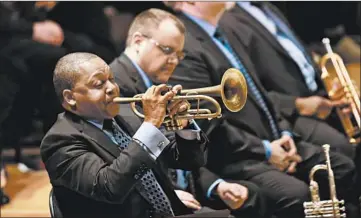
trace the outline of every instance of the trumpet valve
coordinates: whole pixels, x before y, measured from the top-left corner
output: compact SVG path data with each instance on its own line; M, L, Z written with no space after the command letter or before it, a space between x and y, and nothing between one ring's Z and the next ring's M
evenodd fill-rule
M173 131L182 130L183 128L182 122L181 121L176 119L168 118L169 119L165 120L164 125L166 130L169 131Z

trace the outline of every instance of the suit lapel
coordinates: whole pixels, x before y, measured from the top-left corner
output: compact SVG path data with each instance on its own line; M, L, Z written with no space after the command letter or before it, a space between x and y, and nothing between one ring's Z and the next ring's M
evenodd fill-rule
M65 116L69 119L71 119L74 124L74 125L80 132L88 137L89 137L96 143L105 150L107 151L115 157L119 156L120 152L117 145L113 143L113 141L101 130L99 128L88 122L76 115L69 112L65 112Z
M232 12L237 18L242 20L252 27L258 32L262 35L263 38L267 41L278 51L282 54L289 58L293 61L293 60L279 42L275 38L263 25L244 9L237 5L232 9Z
M225 63L229 63L228 59L225 56L215 43L213 41L209 35L200 27L195 23L183 14L179 14L179 18L184 22L185 22L188 29L190 29L187 34L190 34L202 43L202 47L206 48L207 51L211 51L209 55L218 60L218 62ZM223 74L223 71L219 73Z
M134 113L131 109L130 105L128 104L123 104L121 105L120 106L120 115L115 117L115 121L116 120L118 125L132 137L135 133L142 123L142 122Z
M263 25L244 9L237 5L230 12L238 19L250 26L260 34L264 39L264 40L268 41L271 46L275 48L278 52L286 58L293 62L298 67L297 63L294 60L278 41ZM267 2L263 2L263 4L267 4L270 9L285 22L288 27L290 25L289 24L283 15L277 10L275 8L273 5ZM320 74L318 73L318 69L316 65L312 60L312 56L306 49L305 53L310 57L311 57L311 64L315 70L316 74L316 78L320 81L322 81L320 78ZM302 42L294 32L295 37L301 44L303 46ZM319 85L323 83L318 82L318 86Z
M187 28L195 31L190 31L193 37L195 37L202 43L202 47L204 47L206 51L209 51L210 59L217 60L209 64L215 64L220 63L219 66L216 66L215 69L219 69L219 72L216 72L218 75L215 82L219 84L224 73L228 68L232 67L229 61L223 53L218 47L204 30L184 15L180 14L179 16L182 20L182 21L187 23ZM230 43L233 44L232 42L237 42L237 39L234 38L232 33L228 31L224 31ZM242 50L240 46L233 46L236 47L235 52L241 56L242 63L245 56L243 52L239 52ZM248 96L255 102L257 106L261 108L261 107L253 94L248 90ZM244 63L248 73L251 71L247 66L249 66L249 63ZM259 88L259 82L255 81ZM226 64L223 63L228 63L228 67ZM251 74L253 78L255 76Z
M65 116L73 122L76 129L77 129L83 134L90 138L102 148L107 151L111 154L116 158L120 155L120 150L116 144L102 131L97 127L76 115L69 112L65 112ZM141 120L136 117L133 113L128 105L121 105L122 116L117 116L114 118L118 125L127 133L132 137L141 124ZM156 176L158 181L161 185L165 192L168 194L174 191L170 188L168 183L162 181L167 181L167 178L164 177L161 169L157 165L152 169ZM138 192L144 199L150 203L146 193L145 193L137 188ZM171 198L174 198L173 194Z
M259 80L252 63L248 55L245 51L245 50L242 46L238 41L233 32L226 30L224 32L233 48L236 53L239 57L247 71L247 72L252 78L257 87L266 99L267 97L265 93L267 93L263 88L262 84ZM262 109L261 105L259 103L256 98L250 90L248 88L248 95L256 104L260 109Z
M147 89L147 88L144 82L139 73L129 58L124 53L117 59L119 63L119 64L123 65L125 73L129 76L134 83L135 84L134 88L136 89L136 93L144 93ZM127 97L129 97L128 95Z

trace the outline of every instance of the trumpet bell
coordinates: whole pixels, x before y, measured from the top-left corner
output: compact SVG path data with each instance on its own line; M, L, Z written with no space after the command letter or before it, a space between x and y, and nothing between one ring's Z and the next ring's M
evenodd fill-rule
M243 75L239 70L234 68L229 68L224 74L222 78L221 85L221 97L224 104L227 109L232 112L237 112L241 110L244 106L246 104L247 98L247 84L246 80Z

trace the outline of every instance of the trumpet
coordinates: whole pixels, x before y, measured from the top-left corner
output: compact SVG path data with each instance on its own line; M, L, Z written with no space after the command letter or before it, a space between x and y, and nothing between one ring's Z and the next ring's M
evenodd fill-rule
M330 145L326 144L322 146L326 157L326 164L321 164L317 165L312 168L309 176L310 178L310 187L309 185L311 196L312 202L304 202L304 208L305 218L322 218L320 217L344 218L346 217L344 204L344 200L338 200L336 192L336 188L335 184L333 171L331 167L329 153ZM314 179L315 173L320 170L325 170L328 172L328 176L330 192L330 200L320 200L318 183Z
M357 90L350 77L345 66L341 57L337 54L333 52L328 38L324 38L322 41L326 48L327 54L322 57L319 64L322 71L321 78L324 83L330 99L335 100L339 99L344 95L351 103L352 117L343 114L340 108L336 108L337 113L341 121L343 127L348 137L351 144L356 144L361 141L360 128L360 98L358 94ZM332 74L327 70L326 65L330 59L337 75ZM339 81L341 88L335 89L335 81Z
M197 101L197 108L195 109L190 108L183 114L177 114L171 118L167 113L163 123L166 129L171 131L180 130L183 128L180 120L202 119L206 119L210 120L214 118L219 118L222 116L221 112L222 112L220 104L212 97L221 97L224 106L231 112L238 112L244 107L247 97L247 83L242 73L238 70L234 68L229 68L224 74L220 84L216 86L194 89L189 89L181 90L180 95L175 96L172 100L186 100L190 101L193 100ZM114 98L113 102L122 104L125 103L130 103L133 111L139 118L144 118L144 115L136 109L135 102L141 102L143 94L138 94L129 98L118 97ZM204 108L200 108L200 101L202 100L207 101L214 105L216 111L212 112L210 109Z

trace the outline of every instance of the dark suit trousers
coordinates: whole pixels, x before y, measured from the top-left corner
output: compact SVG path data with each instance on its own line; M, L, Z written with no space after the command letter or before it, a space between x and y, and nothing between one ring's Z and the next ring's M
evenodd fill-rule
M276 169L274 170L267 171L250 178L249 180L259 186L264 194L269 197L272 203L268 207L274 209L274 213L277 217L282 218L290 217L295 218L304 218L303 207L303 202L310 201L309 184L309 173L313 166L325 163L325 157L321 147L316 147L311 144L302 141L298 143L298 152L301 156L303 160L297 167L297 171L295 174L291 175L281 172ZM356 204L357 202L357 197L355 193L355 181L356 177L354 164L352 160L341 154L333 152L330 152L331 165L334 173L338 199L343 199L346 201L347 213L347 217L359 217ZM316 173L315 180L319 183L321 199L330 199L329 194L328 175L326 171L321 171Z
M343 154L348 157L353 158L355 157L355 146L351 145L345 135L331 126L325 121L317 120L314 118L299 116L295 121L293 131L301 135L302 139L313 144L322 146L324 144L330 144L331 151L339 152L339 153Z

